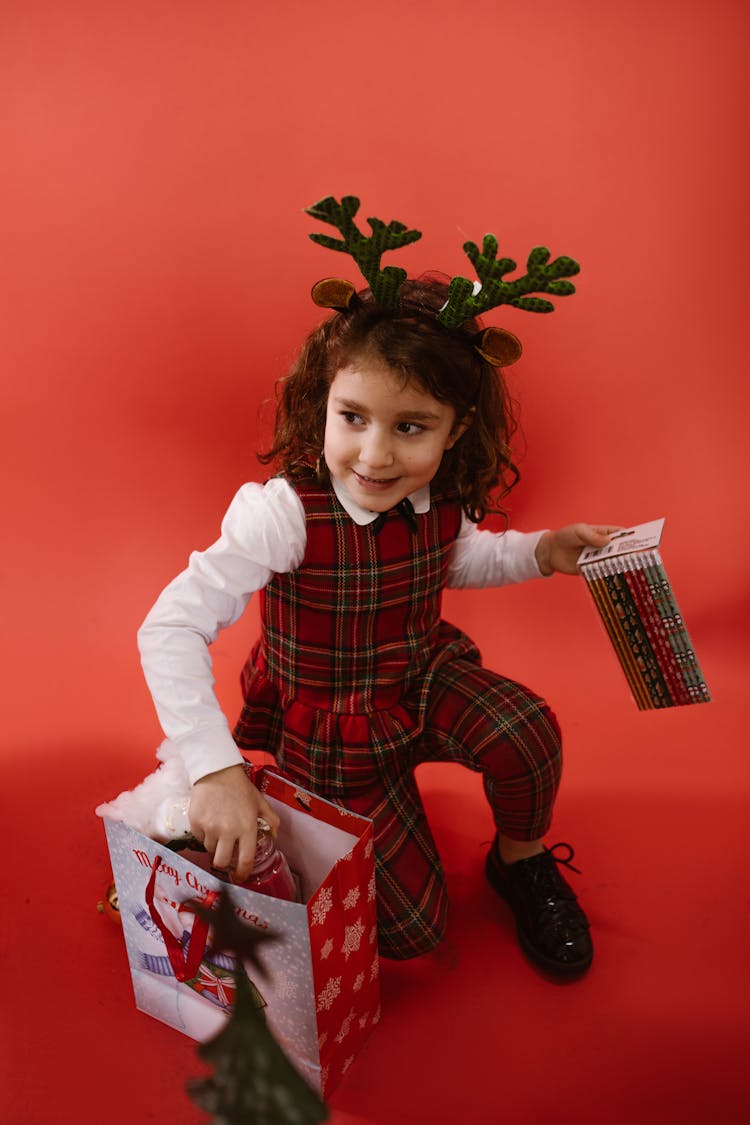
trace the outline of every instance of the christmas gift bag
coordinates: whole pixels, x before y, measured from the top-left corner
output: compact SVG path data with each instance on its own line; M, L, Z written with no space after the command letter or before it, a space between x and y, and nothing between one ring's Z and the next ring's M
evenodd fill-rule
M322 1097L328 1096L352 1062L380 1014L372 821L349 812L265 770L253 778L282 819L277 841L299 881L301 902L284 901L220 881L209 869L210 857L194 852L175 852L122 821L104 816L105 826L137 1007L197 1040L203 1041L218 1033L233 1002L236 964L228 955L212 949L210 925L188 907L191 902L210 907L225 887L239 918L248 925L279 936L263 946L261 956L266 976L248 964L242 965L272 1033L303 1076Z

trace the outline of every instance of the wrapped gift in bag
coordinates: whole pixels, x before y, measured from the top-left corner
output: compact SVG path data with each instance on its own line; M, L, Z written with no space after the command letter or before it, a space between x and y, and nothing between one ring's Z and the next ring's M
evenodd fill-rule
M218 1033L232 1005L235 987L233 958L212 949L210 926L185 904L197 902L210 907L223 887L228 891L238 917L247 924L279 936L264 946L261 956L267 974L261 977L252 966L242 965L270 1029L300 1073L323 1098L329 1095L356 1055L380 1014L372 821L349 812L265 770L253 777L282 820L277 840L300 884L300 902L286 901L224 883L210 872L210 857L199 853L173 851L121 820L103 815L137 1007L200 1042Z

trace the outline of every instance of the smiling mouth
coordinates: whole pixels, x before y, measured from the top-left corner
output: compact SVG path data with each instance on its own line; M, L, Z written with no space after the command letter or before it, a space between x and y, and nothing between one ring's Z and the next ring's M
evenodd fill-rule
M362 484L366 486L371 486L384 488L395 484L399 478L375 478L361 474L353 470L356 479Z

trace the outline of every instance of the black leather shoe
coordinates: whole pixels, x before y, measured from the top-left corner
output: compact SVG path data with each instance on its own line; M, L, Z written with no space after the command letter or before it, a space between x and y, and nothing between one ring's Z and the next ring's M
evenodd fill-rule
M514 913L520 944L530 960L540 968L557 976L571 977L583 973L591 964L593 953L588 921L572 890L557 868L561 864L575 871L571 863L574 853L569 844L560 843L530 858L506 864L501 860L496 837L487 857L485 869L489 883L509 904ZM553 853L560 848L568 849L563 859Z

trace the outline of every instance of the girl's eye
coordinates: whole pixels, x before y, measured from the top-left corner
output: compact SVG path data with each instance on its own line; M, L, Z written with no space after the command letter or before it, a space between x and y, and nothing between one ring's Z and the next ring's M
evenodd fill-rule
M362 416L352 412L345 411L341 413L343 418L347 424L354 425L359 425L363 424L363 420Z
M419 424L407 422L400 422L397 427L398 432L410 435L421 433L423 431L423 427Z

